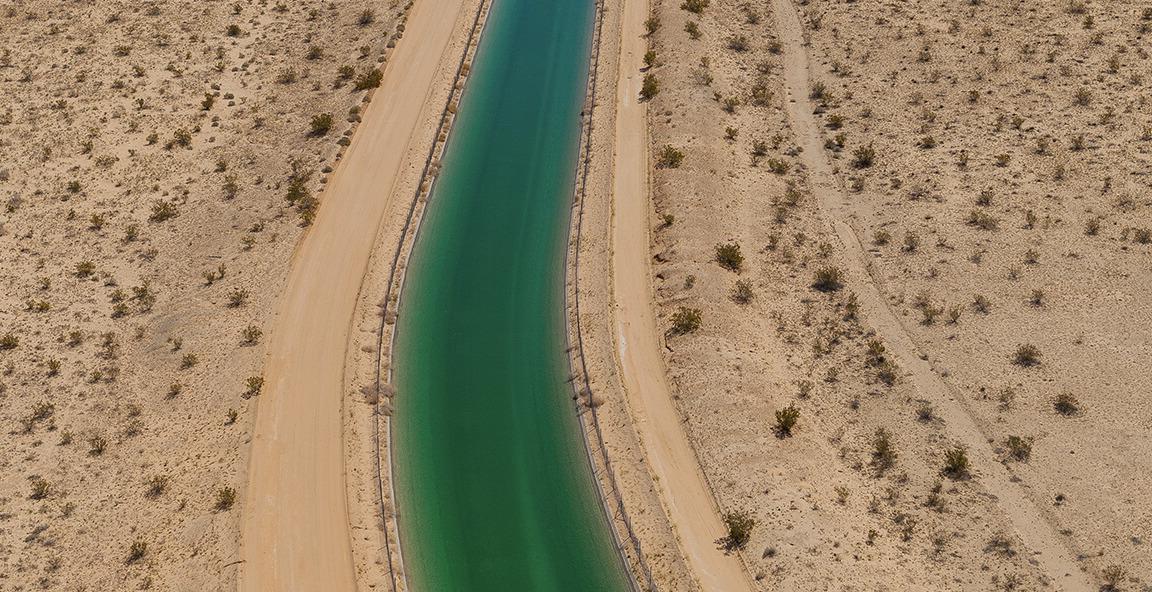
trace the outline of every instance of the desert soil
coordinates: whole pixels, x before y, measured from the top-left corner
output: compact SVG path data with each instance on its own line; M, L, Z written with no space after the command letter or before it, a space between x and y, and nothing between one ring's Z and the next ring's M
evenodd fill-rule
M1152 353L1148 156L1152 142L1146 88L1151 13L1128 2L901 3L775 0L767 5L677 2L653 7L660 26L650 38L659 90L648 106L652 154L654 285L662 332L697 311L701 324L684 323L666 339L671 389L723 513L744 510L757 521L743 555L762 589L1087 590L1103 585L1140 587L1151 579L1147 421L1147 361ZM777 413L793 405L800 415L790 434L778 429ZM739 245L739 257L719 258L718 246Z
M262 360L296 244L304 235L326 179L356 125L372 72L388 56L404 4L299 2L293 3L25 2L0 8L0 94L4 98L0 113L0 244L3 305L0 309L0 419L5 427L0 442L0 580L4 589L106 589L215 590L236 586L240 516L244 509L248 441L261 385Z

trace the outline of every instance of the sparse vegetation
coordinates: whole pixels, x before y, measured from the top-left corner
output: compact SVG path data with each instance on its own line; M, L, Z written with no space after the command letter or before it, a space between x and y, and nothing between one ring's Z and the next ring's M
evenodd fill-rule
M775 412L775 430L778 436L782 438L792 436L800 416L800 411L795 405L791 404L786 407Z
M725 511L723 518L727 534L720 541L722 546L729 551L741 550L746 547L751 537L751 533L756 524L755 518L748 512L744 510Z

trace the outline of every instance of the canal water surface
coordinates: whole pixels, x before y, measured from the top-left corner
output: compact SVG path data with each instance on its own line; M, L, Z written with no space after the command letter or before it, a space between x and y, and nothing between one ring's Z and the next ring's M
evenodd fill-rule
M615 592L629 589L625 568L615 552L610 528L601 508L573 410L564 347L563 268L593 20L593 0L495 0L409 268L401 304L396 346L395 474L404 558L414 592Z

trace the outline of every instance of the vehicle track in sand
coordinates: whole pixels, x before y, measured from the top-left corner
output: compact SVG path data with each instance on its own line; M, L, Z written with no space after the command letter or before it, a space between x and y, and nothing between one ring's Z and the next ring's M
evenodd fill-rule
M976 479L995 498L1024 545L1032 555L1029 559L1044 571L1058 589L1073 592L1095 590L1051 521L998 459L987 438L969 413L965 405L927 360L882 294L873 275L869 254L850 225L850 199L824 149L821 128L808 92L811 73L802 23L792 0L773 0L772 5L778 35L783 46L783 72L786 109L812 193L844 249L848 284L855 290L865 317L883 340L888 351L896 357L920 397L932 402L954 440L966 447L971 458Z
M399 179L412 172L403 167L411 150L427 153L421 126L427 108L439 109L432 97L437 91L437 73L450 45L457 20L463 16L465 0L417 1L406 22L405 33L384 68L382 80L345 155L327 185L317 219L294 255L293 266L270 337L250 454L247 495L242 527L240 591L354 591L357 587L351 546L342 429L344 367L356 302L384 214L397 197L393 193Z

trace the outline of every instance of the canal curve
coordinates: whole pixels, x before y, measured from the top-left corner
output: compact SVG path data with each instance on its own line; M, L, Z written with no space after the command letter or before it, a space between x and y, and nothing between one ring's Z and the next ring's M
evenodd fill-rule
M393 428L400 532L409 584L414 592L628 591L626 569L617 553L582 442L567 376L563 294L564 260L586 82L594 9L593 0L495 0L411 259L399 312L394 378L398 392Z

